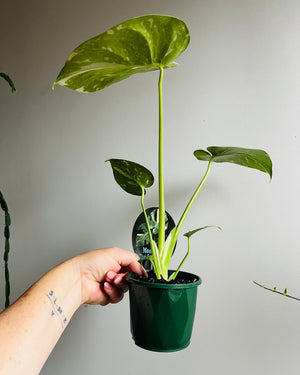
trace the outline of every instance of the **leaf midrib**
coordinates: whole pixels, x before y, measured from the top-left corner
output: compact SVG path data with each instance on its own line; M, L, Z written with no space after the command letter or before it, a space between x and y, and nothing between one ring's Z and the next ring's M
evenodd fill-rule
M137 184L139 187L144 188L144 186L139 183L141 182L139 182L135 179L133 178L129 175L119 168L115 166L113 168L119 173L125 177L129 180Z
M94 66L93 68L80 69L71 75L69 73L65 78L61 78L59 81L55 82L57 83L65 81L67 82L68 80L80 75L93 71L98 70L103 70L103 68ZM142 68L151 67L158 69L159 69L159 67L155 65L126 65L114 63L112 64L115 65L115 69L117 66L121 70L126 71L130 71ZM106 68L108 69L114 69L111 63L110 66ZM96 65L98 64L94 64L92 65ZM98 63L101 64L103 63Z

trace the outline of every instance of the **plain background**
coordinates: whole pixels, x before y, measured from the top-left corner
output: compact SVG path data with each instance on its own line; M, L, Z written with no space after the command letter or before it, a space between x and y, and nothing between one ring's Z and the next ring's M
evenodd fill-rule
M146 14L169 14L183 19L191 31L191 44L177 60L179 67L166 71L164 83L166 207L176 221L204 171L206 165L193 157L194 150L212 145L263 148L271 155L274 165L274 176L271 184L266 174L233 165L215 165L186 222L186 231L205 225L220 225L224 232L211 229L192 238L192 251L184 269L200 275L204 281L198 292L198 306L191 346L182 352L166 354L148 352L135 347L129 332L128 296L117 306L79 308L42 371L42 375L120 373L128 375L171 373L175 375L186 373L213 375L266 375L299 374L300 303L268 292L254 285L253 280L300 296L300 240L299 236L300 214L300 108L299 104L300 90L300 5L298 0L93 0L11 1L5 0L1 2L0 27L0 70L11 75L19 92L12 96L5 81L0 82L1 129L0 138L0 188L7 200L13 220L10 261L13 301L40 276L60 261L86 250L115 245L131 250L131 232L135 220L141 211L138 198L126 194L114 182L110 167L104 160L111 158L123 158L141 163L157 174L157 72L138 75L93 94L82 94L57 86L53 92L51 86L71 51L82 42L129 18ZM157 205L157 183L147 194L147 206ZM183 239L178 245L174 261L175 266L187 248ZM4 276L1 272L0 301L4 301Z

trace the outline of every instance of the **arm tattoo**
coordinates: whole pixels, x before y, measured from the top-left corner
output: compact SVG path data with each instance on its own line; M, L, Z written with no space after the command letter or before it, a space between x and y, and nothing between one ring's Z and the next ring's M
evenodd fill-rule
M52 308L51 312L51 316L57 316L60 321L62 327L63 329L67 322L67 318L66 318L62 309L57 303L57 300L53 291L51 290L47 295L48 298L51 304Z

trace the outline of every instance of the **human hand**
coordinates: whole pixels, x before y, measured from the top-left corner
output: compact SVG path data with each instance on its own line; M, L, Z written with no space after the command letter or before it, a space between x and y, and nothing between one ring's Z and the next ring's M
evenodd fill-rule
M109 303L116 303L123 299L124 294L128 289L127 283L125 279L126 275L129 271L132 271L139 275L147 275L146 271L138 261L139 259L138 255L132 252L114 247L115 248L109 248L96 250L84 253L76 257L79 263L80 276L81 280L81 299L82 303L91 304L96 304L105 305Z

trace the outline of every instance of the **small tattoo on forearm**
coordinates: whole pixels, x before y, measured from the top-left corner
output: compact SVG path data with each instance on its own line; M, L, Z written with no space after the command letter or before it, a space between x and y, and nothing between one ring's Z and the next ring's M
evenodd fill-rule
M60 321L62 327L63 329L67 322L67 319L61 307L57 304L57 300L53 291L51 290L47 295L48 298L52 306L51 315L52 316L57 316Z

